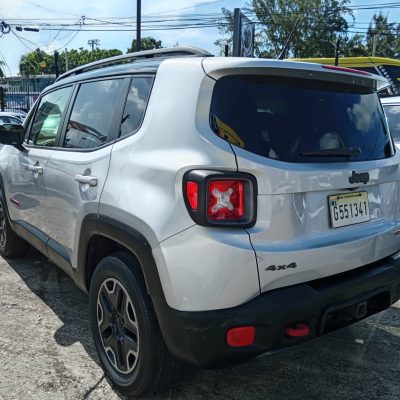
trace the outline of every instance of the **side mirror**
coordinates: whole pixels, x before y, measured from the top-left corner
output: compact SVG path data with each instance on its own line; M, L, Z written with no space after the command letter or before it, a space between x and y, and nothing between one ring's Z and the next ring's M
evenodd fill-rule
M22 125L12 124L4 124L0 126L0 144L7 145L11 145L15 147L19 150L23 149L22 148L24 128Z

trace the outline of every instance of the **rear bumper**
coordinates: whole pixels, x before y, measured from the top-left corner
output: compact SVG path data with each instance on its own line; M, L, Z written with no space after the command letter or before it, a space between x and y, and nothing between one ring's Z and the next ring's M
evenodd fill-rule
M357 321L381 311L400 299L400 258L392 256L366 266L341 274L309 282L264 293L248 303L232 308L212 311L196 312L182 312L169 308L166 303L158 298L153 298L161 330L168 348L175 356L200 366L211 367L244 360L268 351L273 351L285 348L298 343L307 341L320 335ZM255 326L256 330L255 343L249 346L240 348L230 347L226 342L226 333L229 328L247 325ZM306 323L310 328L310 334L302 338L290 338L285 335L283 328L299 322ZM349 317L349 312L360 303L367 304L366 314ZM339 319L344 315L343 322Z

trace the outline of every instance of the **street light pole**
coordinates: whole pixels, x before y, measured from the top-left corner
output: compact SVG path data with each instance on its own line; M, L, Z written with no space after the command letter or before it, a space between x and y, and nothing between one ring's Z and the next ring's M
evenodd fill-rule
M141 0L137 0L137 21L136 26L137 26L136 45L136 50L139 51L141 50Z

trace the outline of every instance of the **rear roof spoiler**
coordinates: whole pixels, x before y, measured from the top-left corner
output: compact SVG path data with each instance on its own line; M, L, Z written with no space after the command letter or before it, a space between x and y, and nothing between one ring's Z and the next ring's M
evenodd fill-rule
M357 86L366 87L379 92L390 85L387 79L378 75L361 73L357 71L349 69L343 69L327 68L321 64L300 62L263 59L235 58L205 58L203 61L203 66L206 73L215 80L227 75L264 75L318 80L342 83Z

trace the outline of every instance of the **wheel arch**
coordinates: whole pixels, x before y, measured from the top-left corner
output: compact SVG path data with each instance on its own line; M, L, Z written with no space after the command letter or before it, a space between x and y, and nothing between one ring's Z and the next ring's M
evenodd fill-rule
M89 291L91 278L99 261L106 256L118 251L125 250L130 252L139 262L145 281L148 293L152 296L164 296L156 264L152 254L151 246L149 242L143 234L134 228L123 223L106 216L94 214L91 214L86 216L82 224L78 252L77 267L78 265L78 279L77 283L85 292Z

